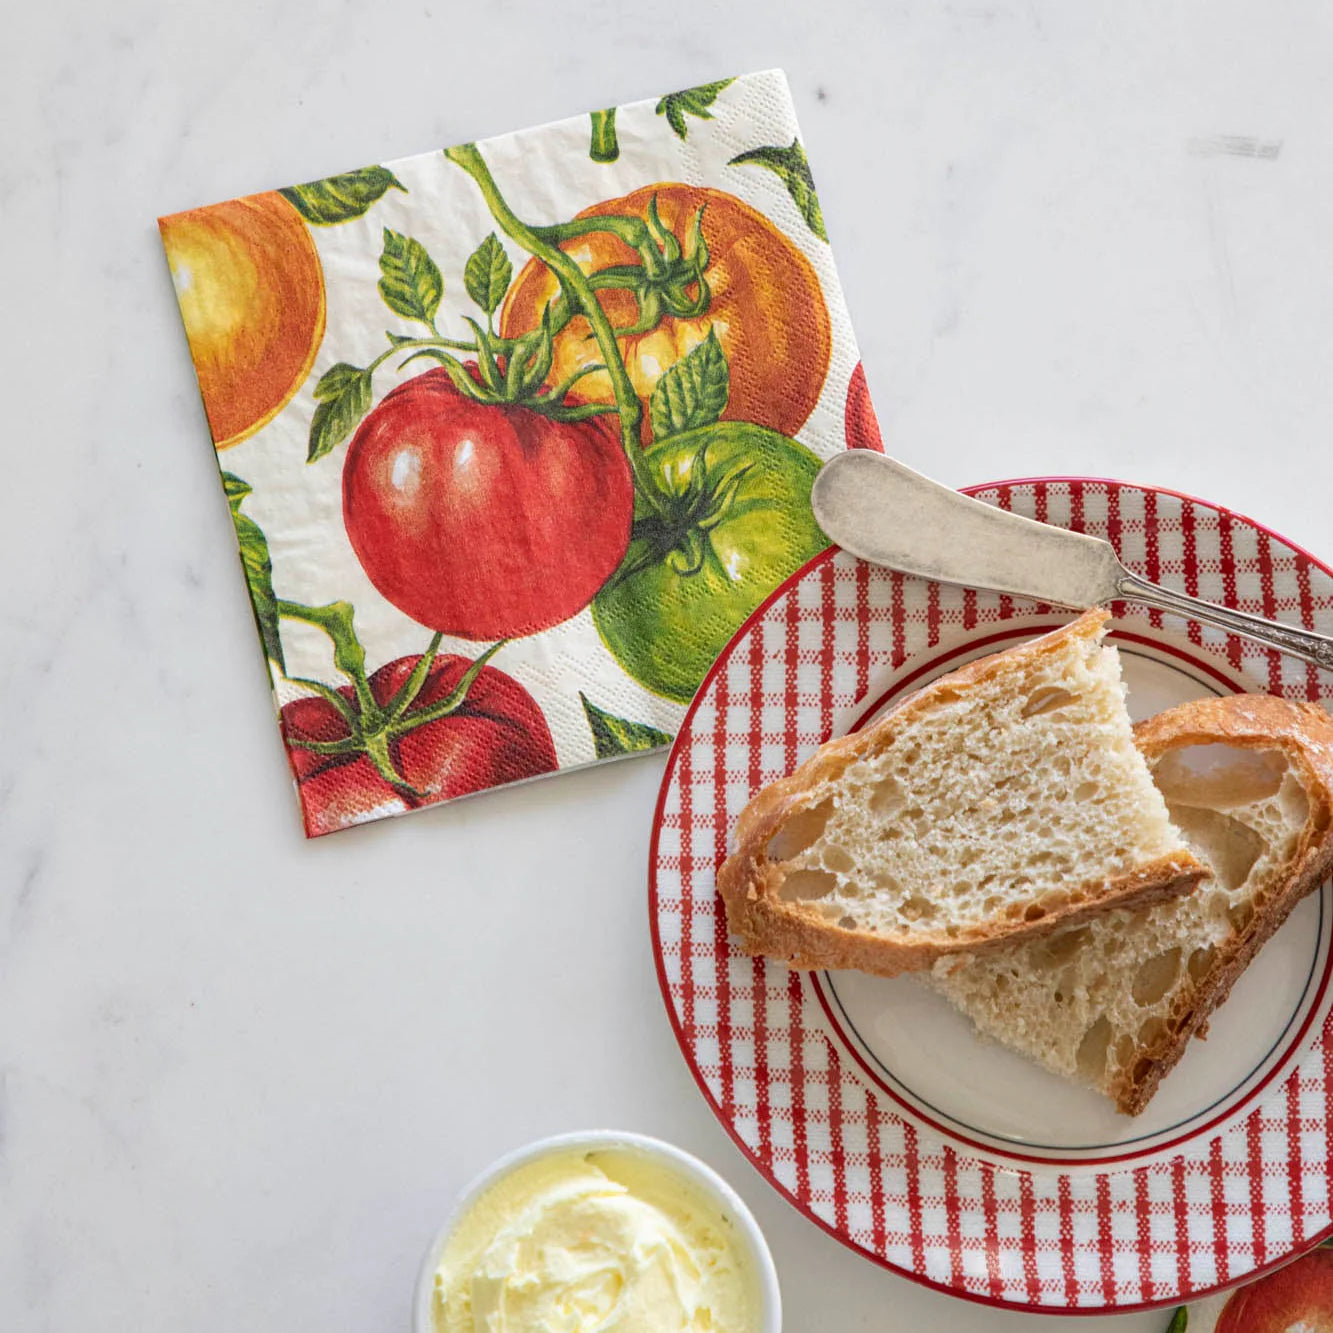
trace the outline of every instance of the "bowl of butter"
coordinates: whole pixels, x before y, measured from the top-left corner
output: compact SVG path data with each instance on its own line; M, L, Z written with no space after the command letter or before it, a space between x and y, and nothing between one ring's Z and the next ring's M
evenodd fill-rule
M781 1303L777 1276L767 1244L745 1203L715 1171L693 1156L662 1141L630 1133L596 1131L546 1138L499 1159L467 1188L425 1257L415 1293L414 1333L591 1333L596 1330L648 1333L707 1330L719 1333L781 1333Z

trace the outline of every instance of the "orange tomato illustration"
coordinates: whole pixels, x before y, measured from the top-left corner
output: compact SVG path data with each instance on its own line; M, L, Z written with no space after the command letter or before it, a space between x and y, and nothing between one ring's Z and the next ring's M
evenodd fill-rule
M313 242L298 212L279 194L274 191L161 218L159 223L214 442L219 450L241 442L268 422L288 403L310 371L324 333L326 312L323 274Z
M1231 1296L1218 1319L1214 1333L1333 1333L1333 1249L1321 1247L1297 1261L1238 1291Z
M681 318L666 314L652 331L617 339L629 378L644 405L643 443L652 441L646 408L653 388L664 373L715 330L730 367L730 396L722 419L755 423L792 437L804 423L817 403L829 366L831 343L829 318L817 275L809 261L777 227L749 205L720 190L661 182L585 209L579 218L610 214L643 217L654 194L662 222L683 242L694 213L704 205L702 231L710 256L705 275L712 295L707 309L697 317ZM546 266L534 258L523 268L502 309L500 331L508 338L537 328L544 308L558 293L558 281ZM603 360L585 317L574 317L556 336L550 382L558 384L584 366ZM640 262L635 251L614 235L599 233L564 241L561 246L587 274ZM614 327L631 327L639 317L638 300L631 289L600 290L598 299ZM584 401L614 401L609 376L596 371L580 381L573 392Z

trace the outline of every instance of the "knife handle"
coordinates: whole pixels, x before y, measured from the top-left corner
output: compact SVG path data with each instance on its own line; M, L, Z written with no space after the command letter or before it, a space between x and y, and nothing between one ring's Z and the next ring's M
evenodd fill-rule
M1117 590L1122 597L1163 611L1199 621L1254 640L1313 663L1327 670L1333 670L1333 637L1327 636L1205 601L1155 584L1125 569L1118 581Z

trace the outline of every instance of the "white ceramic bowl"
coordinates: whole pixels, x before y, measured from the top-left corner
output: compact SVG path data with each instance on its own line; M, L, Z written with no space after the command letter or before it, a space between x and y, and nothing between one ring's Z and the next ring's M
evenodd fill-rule
M483 1193L502 1178L530 1162L555 1153L614 1149L634 1151L657 1161L714 1201L719 1211L734 1219L737 1240L749 1258L756 1277L760 1299L759 1321L753 1330L735 1330L728 1333L781 1333L781 1300L776 1270L766 1242L752 1214L739 1196L716 1171L691 1154L660 1140L637 1134L612 1131L587 1131L544 1138L499 1158L468 1185L427 1251L417 1280L413 1309L413 1333L434 1333L432 1306L435 1271L452 1232Z

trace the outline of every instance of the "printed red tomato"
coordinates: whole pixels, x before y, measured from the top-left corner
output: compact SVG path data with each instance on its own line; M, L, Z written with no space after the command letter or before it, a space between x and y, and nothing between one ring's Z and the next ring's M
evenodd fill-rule
M870 397L863 364L859 361L850 380L845 408L845 428L846 444L848 448L864 448L883 454L884 448L881 433Z
M756 423L791 437L805 423L819 398L830 362L830 323L817 274L803 253L766 217L730 194L717 190L668 182L643 187L624 197L599 203L579 213L579 218L611 214L644 218L655 195L662 223L683 241L693 215L703 206L702 233L710 254L706 274L711 295L708 308L695 318L663 317L653 330L617 339L627 373L644 406L644 444L651 442L647 403L660 376L714 331L730 364L730 396L722 419ZM502 309L500 331L507 337L518 336L539 326L543 308L558 295L558 282L546 266L534 258L523 268ZM550 383L560 383L584 366L604 361L586 318L578 315L556 335ZM610 233L597 233L563 242L562 247L588 274L640 262L636 251ZM640 315L634 291L611 288L600 291L597 299L615 327L631 327ZM586 375L575 391L587 401L614 401L609 378L604 371Z
M1215 1333L1302 1333L1333 1333L1333 1249L1321 1247L1293 1263L1234 1293L1228 1301L1217 1321Z
M343 471L343 517L351 544L372 583L385 598L419 623L454 636L481 641L529 635L563 622L585 607L620 561L628 544L633 506L632 476L618 439L598 422L563 423L519 405L479 403L457 390L446 371L438 367L392 390L359 428L349 448Z
M331 703L320 697L301 698L283 706L280 721L300 796L307 835L315 837L366 821L556 770L557 762L551 734L541 710L528 692L508 674L488 665L482 668L456 711L384 740L388 761L403 780L401 787L386 780L365 751L330 756L302 748L301 742L331 743L349 739L348 723ZM446 699L472 664L467 658L443 654L435 660L407 715ZM375 702L384 708L409 678L421 657L411 655L386 664L368 678ZM337 691L355 708L355 693L350 684Z

